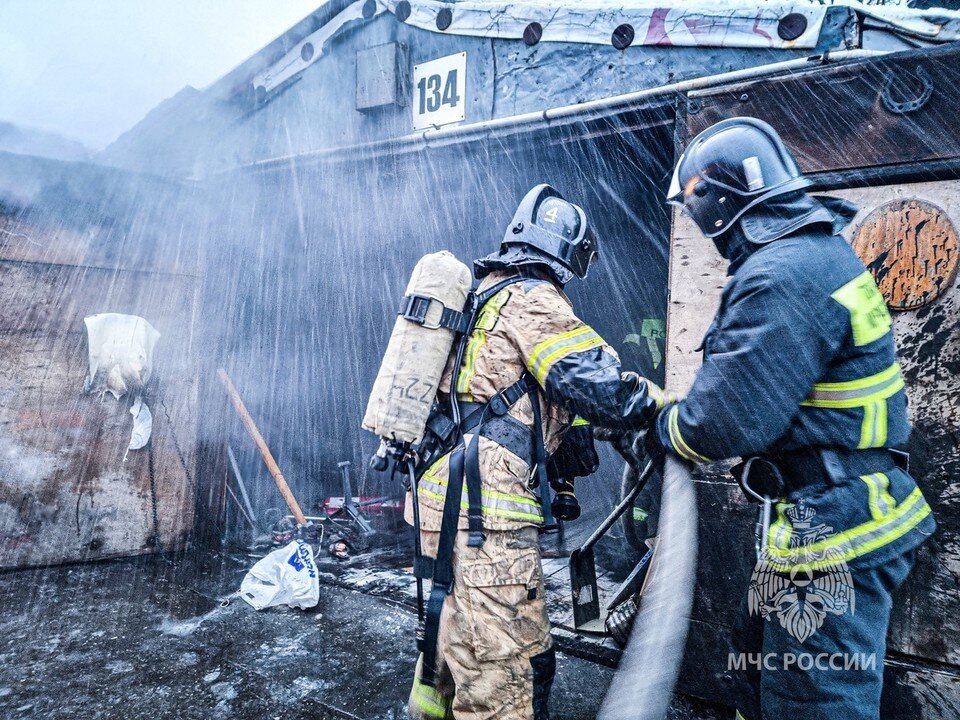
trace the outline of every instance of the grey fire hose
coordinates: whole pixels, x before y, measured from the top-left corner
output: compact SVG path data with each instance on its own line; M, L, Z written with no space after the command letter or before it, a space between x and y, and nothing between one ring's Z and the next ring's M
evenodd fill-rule
M661 720L666 717L684 653L695 581L697 549L697 515L695 491L689 467L669 456L665 464L660 513L656 567L641 600L630 638L598 716L599 720Z

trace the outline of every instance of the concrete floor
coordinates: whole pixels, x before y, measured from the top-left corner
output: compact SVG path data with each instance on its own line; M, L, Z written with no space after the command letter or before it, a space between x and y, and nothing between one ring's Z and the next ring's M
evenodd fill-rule
M319 606L307 612L283 608L256 612L233 594L247 568L223 557L200 566L194 561L150 557L0 574L0 593L5 610L0 616L0 718L188 720L330 718L392 719L406 717L405 706L412 671L415 618L408 606L333 585L322 585ZM580 659L560 654L551 710L555 720L593 719L614 671ZM718 715L678 699L672 718L714 718Z

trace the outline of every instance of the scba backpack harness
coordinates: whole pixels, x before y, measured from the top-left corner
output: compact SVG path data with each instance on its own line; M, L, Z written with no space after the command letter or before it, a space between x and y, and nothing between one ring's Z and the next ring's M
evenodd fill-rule
M424 439L416 448L417 461L408 460L408 481L413 498L416 538L414 572L418 585L419 612L422 624L418 637L418 648L423 654L421 682L432 687L436 681L438 639L441 615L445 598L453 591L453 558L465 480L467 488L468 508L468 547L479 547L484 543L479 437L483 436L505 446L519 456L531 458L535 464L535 487L539 487L546 520L550 523L546 463L538 383L528 371L516 382L496 394L486 403L459 402L456 390L467 344L484 306L503 289L521 282L542 283L547 281L518 275L499 282L487 289L471 291L463 313L444 308L438 324L457 332L449 402L436 402L428 419ZM420 530L417 485L421 476L435 461L450 453L448 482L443 508L437 554L434 559L422 554L419 541ZM414 323L425 324L431 297L406 295L399 314ZM533 416L533 431L507 413L524 395L530 398ZM422 584L425 579L432 579L432 587L424 609ZM468 444L465 435L472 435Z

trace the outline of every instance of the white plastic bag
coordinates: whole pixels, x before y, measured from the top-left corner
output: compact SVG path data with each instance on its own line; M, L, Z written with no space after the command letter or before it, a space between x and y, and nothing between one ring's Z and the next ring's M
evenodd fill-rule
M145 319L137 316L112 313L102 313L84 318L88 337L89 369L84 388L85 392L99 392L102 397L108 391L118 399L128 392L136 396L151 377L152 369L152 358L154 347L160 335Z
M302 609L306 609L315 606L319 600L319 587L318 574L311 545L299 540L295 540L282 548L274 551L257 562L246 575L241 584L240 595L245 601L257 610L284 604Z

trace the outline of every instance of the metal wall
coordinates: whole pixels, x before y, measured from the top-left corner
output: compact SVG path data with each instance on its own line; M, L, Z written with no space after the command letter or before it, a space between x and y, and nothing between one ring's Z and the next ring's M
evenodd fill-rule
M597 99L683 80L810 55L810 50L668 47L634 46L621 51L612 46L565 42L542 42L531 47L520 40L489 39L431 32L407 25L388 12L373 19L352 22L335 34L317 54L323 56L257 103L253 89L254 69L262 70L270 55L268 50L211 87L201 91L187 88L155 109L139 124L101 154L104 162L164 174L200 177L253 162L404 136L412 132L412 92L408 86L401 104L361 112L357 108L357 53L389 42L405 47L407 60L399 72L408 82L415 64L461 52L467 55L465 123L473 123ZM821 50L847 47L843 27L825 29ZM307 32L302 29L281 40L290 48Z

